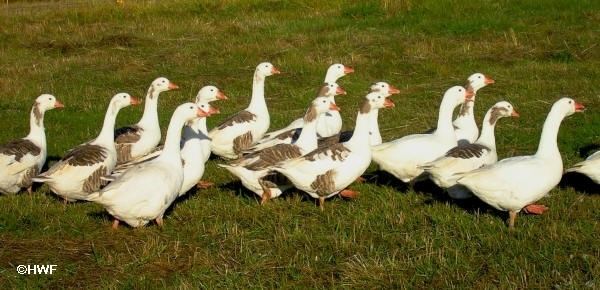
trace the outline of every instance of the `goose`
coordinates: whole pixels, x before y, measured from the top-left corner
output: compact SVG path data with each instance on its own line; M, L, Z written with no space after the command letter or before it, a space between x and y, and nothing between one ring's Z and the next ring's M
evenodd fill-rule
M140 227L145 225L153 219L161 228L163 224L163 216L166 210L178 196L184 177L180 148L181 131L185 123L197 118L209 117L211 113L201 110L195 103L186 103L177 107L171 118L167 131L164 148L159 156L153 160L136 165L101 190L89 195L88 200L101 204L114 218L113 226L116 230L121 220L132 227Z
M142 117L138 123L133 125L122 127L117 129L114 134L114 142L116 143L117 157L117 163L121 164L148 154L159 144L161 137L157 108L158 106L158 99L161 92L177 89L180 88L175 84L171 82L166 78L160 77L152 82L147 92L144 111Z
M219 164L241 180L243 186L255 193L262 198L260 203L264 203L271 198L279 196L283 191L289 187L288 182L277 182L282 178L264 178L269 172L270 167L289 159L300 157L312 151L317 148L317 122L318 116L332 110L339 110L339 107L327 97L323 96L318 96L311 104L308 108L304 117L304 124L301 132L296 142L292 144L279 144L247 155L229 165Z
M584 161L577 163L573 167L566 170L568 172L577 172L583 174L587 176L596 183L600 184L600 150L591 155Z
M585 108L582 104L576 102L572 99L566 97L560 99L554 103L544 123L539 145L537 151L534 155L512 157L467 173L458 174L457 184L465 186L475 195L483 201L498 210L509 212L509 228L513 229L517 213L524 209L530 213L541 214L546 208L545 206L532 204L547 195L549 191L560 182L563 171L563 165L557 142L557 138L561 122L566 117L578 112L582 112Z
M88 200L101 204L114 217L113 228L118 228L120 220L132 227L142 227L152 220L162 227L164 213L177 197L183 181L183 169L180 150L181 130L186 123L196 118L210 117L210 113L202 110L194 103L186 103L177 107L171 118L168 129L164 147L160 155L155 159L136 165L102 189L89 195Z
M482 131L481 135L475 143L458 143L458 146L451 149L444 155L431 162L424 164L421 168L425 170L431 180L439 186L446 189L450 197L454 199L465 199L472 196L470 192L460 185L456 185L457 178L454 174L468 172L493 163L497 162L497 156L494 131L497 122L500 118L507 117L519 117L518 113L511 104L505 101L502 101L497 103L488 110L483 120Z
M371 146L375 146L382 143L382 138L380 134L379 126L378 121L378 110L375 110L371 115L371 128L369 132L369 137ZM328 137L319 139L319 147L324 146L330 146L336 143L345 142L349 140L352 137L353 131L343 131L338 134ZM370 86L370 92L378 92L387 97L391 96L391 95L400 93L400 90L386 82L381 81L375 83Z
M390 173L405 183L414 183L423 172L418 166L434 160L445 153L450 149L457 145L452 124L452 115L454 108L473 96L473 92L461 86L454 86L447 90L444 95L440 106L437 129L432 134L420 134L410 135L385 143L372 147L373 161L379 165L381 169Z
M89 194L99 189L102 184L101 177L109 175L117 163L117 154L114 142L114 128L117 115L121 109L130 105L136 105L140 103L138 99L126 93L118 93L112 98L105 115L103 126L100 133L97 138L71 149L64 157L45 172L34 178L33 181L46 183L54 193L63 198L65 202L80 200L85 200Z
M371 123L371 114L377 109L395 107L393 102L380 93L375 92L367 95L360 107L356 121L356 125L353 136L349 141L331 146L318 148L304 156L285 161L273 167L274 171L281 173L291 181L295 187L307 193L312 197L319 200L320 209L324 210L324 200L338 194L347 197L357 196L357 192L345 188L363 174L371 162L371 149L370 142L368 137Z
M264 93L265 78L274 74L278 74L281 72L269 62L264 62L257 65L254 75L251 101L248 107L223 121L209 132L209 138L211 138L211 149L213 153L224 158L233 159L241 156L242 152L250 147L257 141L261 139L269 127L270 119L268 109L266 105Z
M333 111L328 114L319 117L317 133L318 133L320 137L328 137L337 134L341 130L342 124L341 116L338 111ZM354 68L338 63L331 65L327 70L324 81L324 83L331 84L337 84L337 82L341 77L354 72ZM267 140L272 139L279 135L289 131L293 129L297 129L303 127L303 118L301 117L292 122L284 128L269 133L264 136L263 140ZM331 101L335 102L335 95L330 95Z
M477 139L479 134L479 130L476 123L473 110L476 95L478 90L490 84L496 83L493 79L481 73L476 73L469 76L467 87L470 87L473 92L473 96L471 100L464 102L461 106L457 117L453 122L457 142L474 143Z
M304 117L303 121L299 128L293 128L289 130L274 136L273 138L269 139L264 138L258 141L256 145L248 149L243 153L250 153L258 151L274 146L278 144L290 144L294 142L298 137L302 131L302 127L304 123ZM336 83L324 83L318 91L317 96L322 96L329 97L341 94L346 94L346 91ZM320 114L316 117L318 118L321 116ZM317 125L318 127L318 120Z
M32 193L32 178L37 176L45 163L47 155L47 149L44 122L44 116L46 111L56 108L63 108L64 106L55 96L48 94L42 94L35 100L30 113L30 133L25 137L20 139L12 140L5 144L0 145L0 193L9 194L13 194L19 192L22 188L26 188L29 193Z

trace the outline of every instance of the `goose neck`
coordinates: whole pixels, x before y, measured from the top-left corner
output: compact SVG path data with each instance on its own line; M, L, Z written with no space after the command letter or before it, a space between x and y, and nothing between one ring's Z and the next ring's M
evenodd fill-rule
M371 123L370 130L369 135L370 133L371 146L375 146L380 144L382 143L382 139L379 128L378 121L378 114L379 110L374 110L371 112L371 116L370 123Z
M164 160L177 162L181 162L180 153L180 142L182 134L182 129L186 122L178 116L174 115L171 119L168 127L163 150L159 158Z
M347 143L350 149L355 148L369 147L370 145L369 134L371 122L371 115L373 111L372 110L366 113L358 112L357 116L355 128L353 134L351 138Z
M317 118L314 118L309 121L305 121L303 125L302 130L295 144L300 147L303 151L307 153L317 148L318 144L317 135Z
M489 110L486 114L483 121L481 134L479 138L477 139L476 143L486 146L492 149L496 147L495 144L495 129L496 121L492 122L491 123L491 118L492 110Z
M536 155L541 156L553 157L558 156L560 159L560 153L558 149L557 143L557 139L560 125L565 116L565 114L558 109L560 108L554 107L548 115L544 123L541 136L540 141Z
M105 115L103 125L100 133L95 142L97 144L106 144L106 145L114 143L114 129L117 115L120 109L117 104L111 102L107 111Z
M257 70L254 75L253 81L251 101L248 107L249 111L254 113L263 112L267 110L267 108L264 94L265 92L265 76L259 75Z
M150 87L145 98L144 109L142 117L138 124L139 126L144 128L155 127L159 127L158 113L157 110L158 104L158 100L160 92L156 91L153 87Z
M452 122L452 117L455 106L453 98L444 98L440 106L438 118L437 129L434 134L441 135L454 135L454 130Z
M30 131L26 138L33 141L39 145L45 146L45 135L44 118L45 112L39 108L39 106L36 102L33 106L30 113Z

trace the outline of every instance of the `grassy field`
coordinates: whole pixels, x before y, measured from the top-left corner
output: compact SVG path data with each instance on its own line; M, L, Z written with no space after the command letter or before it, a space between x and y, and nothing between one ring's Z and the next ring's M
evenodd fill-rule
M338 98L346 128L352 128L358 104L370 83L383 79L403 89L394 109L381 112L380 121L384 141L423 131L435 125L440 97L449 86L463 84L470 73L483 72L493 77L497 83L480 91L476 107L477 120L481 120L486 109L501 99L512 102L522 115L519 119L501 120L496 132L500 158L535 152L543 121L553 101L566 94L585 104L588 110L564 120L558 141L566 168L600 147L598 126L600 122L600 2L592 0L456 1L413 0L351 1L235 1L127 1L123 7L111 1L3 2L0 6L0 142L26 135L30 105L40 93L50 92L63 101L67 108L49 112L45 121L51 163L68 149L98 134L109 97L120 90L142 97L153 78L165 76L182 87L179 91L162 93L159 108L163 129L176 105L191 100L201 85L214 84L226 91L231 101L216 103L222 114L209 119L209 127L248 104L254 66L265 59L273 63L284 73L267 79L266 95L274 129L301 115L331 63L340 62L355 67L356 73L339 80L349 95ZM263 206L224 170L217 169L218 160L210 160L204 177L217 183L215 188L199 191L177 201L165 219L165 227L110 230L111 219L97 203L76 203L65 206L42 185L33 195L0 196L0 288L68 287L137 288L155 287L260 288L511 288L600 289L600 189L582 177L570 176L541 201L551 209L542 216L519 215L515 231L510 234L505 223L507 216L478 201L454 202L429 184L420 184L414 191L373 170L371 182L351 186L362 193L357 200L331 199L322 213L313 201L296 190ZM54 275L18 275L15 269L18 264L58 264ZM137 122L144 106L121 110L118 126Z

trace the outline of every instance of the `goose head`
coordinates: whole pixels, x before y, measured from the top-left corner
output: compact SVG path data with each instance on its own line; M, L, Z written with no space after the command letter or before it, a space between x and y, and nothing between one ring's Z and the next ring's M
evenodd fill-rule
M365 96L364 100L360 108L360 113L364 114L368 113L373 110L387 108L392 108L396 106L393 101L380 92L371 92Z
M141 103L139 99L132 96L127 93L118 93L112 97L110 104L110 108L112 108L113 115L114 113L115 115L117 111L121 109L131 105L137 105Z
M64 106L60 101L59 102L55 96L48 94L42 94L36 98L34 106L36 106L39 111L44 112L52 109L59 108L64 108Z
M490 84L492 84L496 82L491 78L481 73L475 73L468 77L468 82L467 87L470 86L473 90L475 93L480 89Z
M173 118L178 118L182 120L187 123L199 118L209 117L211 115L210 110L210 104L205 104L205 109L201 109L197 104L191 103L185 103L178 106L173 114Z
M461 86L455 86L448 89L445 93L443 98L442 103L446 103L451 104L452 108L462 104L467 101L472 101L474 94L473 90L469 86L468 90Z
M227 100L228 98L225 94L216 87L211 85L207 86L205 86L200 89L196 97L196 103L201 102L210 102L218 100Z
M563 116L569 116L577 112L583 112L585 109L584 105L581 104L572 99L567 97L564 97L559 100L555 102L552 108L552 110L553 110L557 109L565 115Z
M326 81L336 81L340 78L346 75L354 72L354 69L351 67L349 67L339 63L335 63L337 64L332 64L328 69L326 73Z
M330 111L340 111L340 109L335 103L325 96L319 96L313 100L304 117L304 120L306 123L315 121L320 115Z
M396 86L391 85L386 82L380 81L382 82L377 82L371 85L370 88L370 92L378 92L382 94L387 97L391 96L391 95L400 93L400 90L395 87Z
M151 89L153 89L153 91L158 93L176 89L180 87L175 84L169 81L167 78L163 77L159 77L153 81L151 85Z
M220 112L220 110L216 107L210 104L209 102L205 101L204 101L195 102L199 109L208 114L208 116L211 116L215 114L219 114Z
M519 117L520 115L514 107L508 102L504 101L500 101L490 108L490 116L489 123L492 125L496 123L500 118L509 117Z
M262 63L261 63L256 67L255 74L256 77L263 79L268 76L270 76L276 74L280 74L280 72L274 65L269 62L264 62Z
M329 83L325 82L321 87L317 95L318 97L322 96L331 97L338 95L346 95L346 91L340 86L336 83Z

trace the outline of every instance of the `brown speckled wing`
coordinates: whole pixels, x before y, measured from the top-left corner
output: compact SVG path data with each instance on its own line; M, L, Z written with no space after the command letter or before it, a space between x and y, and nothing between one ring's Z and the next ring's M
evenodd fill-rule
M467 159L475 157L480 157L487 151L491 149L483 145L477 144L465 143L467 144L462 144L449 150L446 154L447 157L451 157L463 159Z
M32 179L33 178L39 174L39 171L37 166L34 166L26 171L20 184L18 185L22 188L27 188L31 186L33 182Z
M299 147L295 145L289 144L279 144L272 147L267 148L258 152L251 154L253 156L247 156L249 159L258 157L258 160L244 167L250 170L261 170L274 165L280 162L294 158L302 156L302 154Z
M101 163L108 157L108 152L104 147L97 145L87 144L83 144L73 149L66 154L61 160L72 166L89 166L94 164Z
M131 125L133 126L128 126L122 127L116 130L114 134L115 142L117 144L134 143L140 140L143 129L140 127L136 125Z
M242 123L249 122L256 119L256 115L248 111L244 110L243 110L232 116L223 121L220 125L217 126L218 129L221 130L227 127L232 126L237 123Z
M233 149L234 153L240 155L245 150L251 147L253 143L253 139L252 135L250 131L249 131L233 139Z
M107 175L106 168L105 166L101 166L96 170L84 181L83 186L83 191L88 193L92 193L98 191L101 187L103 184L103 180L101 180L101 177L103 177Z
M335 173L333 170L329 170L323 174L319 175L316 176L315 180L311 183L311 187L317 194L322 196L325 195L332 193L335 189L335 185L334 178Z
M315 150L304 156L305 159L309 161L315 161L319 156L319 155L323 154L334 161L340 161L344 160L348 153L352 152L341 143L337 143L328 147L320 147Z
M0 153L9 156L15 156L15 159L18 163L24 155L30 154L36 156L40 154L41 150L40 148L30 141L26 139L17 139L5 144L0 147Z

